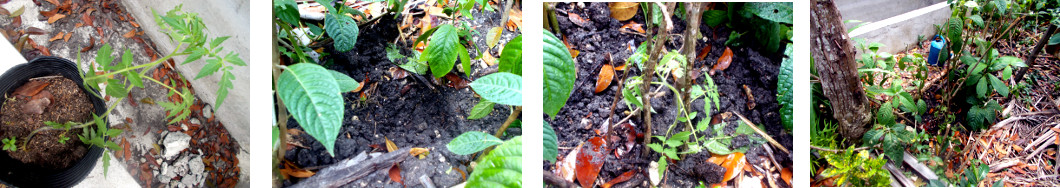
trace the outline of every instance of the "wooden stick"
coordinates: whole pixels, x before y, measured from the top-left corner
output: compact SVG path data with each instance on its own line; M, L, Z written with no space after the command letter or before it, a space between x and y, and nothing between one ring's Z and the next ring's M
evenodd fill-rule
M790 154L790 151L789 151L770 136L763 131L757 128L757 126L753 123L737 112L732 112L735 114L743 121L749 125L754 130L764 138L771 144L777 147L782 151L786 153Z

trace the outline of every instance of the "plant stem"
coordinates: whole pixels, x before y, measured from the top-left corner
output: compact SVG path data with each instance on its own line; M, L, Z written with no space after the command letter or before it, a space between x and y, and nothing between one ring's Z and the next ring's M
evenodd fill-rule
M287 113L286 108L281 99L278 93L274 92L276 104L277 118L277 126L281 135L279 138L279 148L273 148L274 152L273 161L273 167L274 169L278 167L283 159L284 159L287 140ZM272 73L274 89L278 87L278 80L283 67L280 67L281 60L278 51L277 43L272 46L272 58L273 64ZM278 170L274 170L274 178L273 185L281 185L285 176L280 174ZM277 35L274 27L272 34L275 39ZM283 41L277 40L279 42Z
M650 145L651 141L652 128L651 105L650 98L647 92L650 88L653 75L658 62L659 56L662 51L669 36L669 28L671 28L671 22L669 22L669 18L667 18L663 23L664 27L659 28L655 34L658 39L654 44L652 50L654 51L649 55L649 60L647 65L647 69L644 73L644 82L641 87L642 93L642 100L645 110L642 111L644 114L643 118L645 126L645 133L644 146ZM662 11L664 17L668 17L670 11L665 10L668 6L664 5L661 3L656 3ZM649 150L643 150L642 156L646 156L649 154ZM645 12L651 12L647 8ZM648 41L651 41L650 36Z
M100 75L96 75L85 78L86 80L91 79L96 79L102 77L109 77L109 76L129 71L149 67L153 67L158 65L170 59L175 56L180 55L186 55L190 53L178 53L178 50L184 47L184 43L178 43L178 45L170 54L165 56L150 63L148 63L131 67L126 67L126 68L115 71L108 72L104 74ZM109 62L97 62L101 64L104 63L111 63Z
M1039 53L1045 44L1057 29L1056 25L1050 23L1046 32L1040 39L1031 51L1030 55L1026 61L1027 67L1019 69L1016 73L1014 83L1019 83L1022 79L1025 73L1035 65L1035 61Z
M498 138L500 138L506 130L510 124L514 122L517 118L518 119L521 114L522 107L520 106L516 106L511 113L508 118L497 131L494 136Z

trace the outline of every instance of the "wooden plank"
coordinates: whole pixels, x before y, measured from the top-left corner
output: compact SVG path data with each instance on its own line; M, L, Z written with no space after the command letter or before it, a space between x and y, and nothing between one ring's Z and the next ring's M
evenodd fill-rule
M926 180L938 180L938 177L933 170L922 164L912 155L907 152L904 152L903 159L904 163L913 169L915 173L916 173L921 177Z
M395 163L402 162L411 155L409 154L410 148L404 148L375 157L369 159L363 152L359 155L353 158L344 160L331 165L321 170L317 174L298 183L292 186L296 188L306 188L311 187L315 188L324 187L329 188L342 186L371 174L390 167Z
M890 171L892 177L893 177L898 180L898 182L902 184L902 186L907 187L915 187L915 185L911 180L906 177L902 171L901 171L890 162L885 163L885 168Z

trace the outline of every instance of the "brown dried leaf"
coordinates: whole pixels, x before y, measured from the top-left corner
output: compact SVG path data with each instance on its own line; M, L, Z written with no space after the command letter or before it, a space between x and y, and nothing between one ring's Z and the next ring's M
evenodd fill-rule
M643 24L640 24L634 21L631 21L631 22L624 25L619 29L628 29L638 33L646 33L646 32L643 28Z
M22 105L22 113L27 114L34 114L39 115L43 113L46 107L50 105L52 101L47 98L39 98L41 99L32 100Z
M35 96L42 91L46 87L50 85L50 83L38 81L30 81L25 84L24 84L15 90L12 94L18 96L30 97Z
M509 17L508 23L507 21L506 26L509 31L513 31L513 32L522 27L522 17L521 10L517 9L513 9L507 14L509 14L508 19Z
M711 50L711 46L709 43L704 46L698 54L697 57L697 61L701 61L708 55Z
M60 32L50 39L49 38L49 42L50 42L61 39L63 38L64 34L63 32Z
M591 26L592 23L587 19L585 19L580 16L579 15L572 12L569 12L568 14L568 18L571 22L575 24L583 27L587 27Z
M281 171L284 175L293 177L302 178L306 178L311 177L316 174L314 172L302 169L281 169Z
M93 9L91 9L87 12L89 13L83 14L83 15L81 19L85 26L93 26L94 20L91 16L90 14Z
M384 137L386 146L387 147L387 151L390 152L394 151L398 149L395 143L394 143L386 137Z
M781 170L781 177L788 185L792 185L791 182L792 176L793 176L791 168L785 168Z
M626 172L615 178L600 186L603 188L609 188L614 185L620 183L627 181L630 179L640 171L636 169L634 169Z
M64 18L67 16L64 14L55 14L48 19L48 23L51 24L59 20L60 19Z
M600 137L593 137L588 140L588 144L577 156L576 173L576 177L579 183L584 187L591 187L595 182L603 165L604 160L607 156L605 151L607 147L604 139Z
M457 89L462 89L468 87L470 83L469 81L464 79L456 74L452 73L448 73L450 74L445 75L445 78L450 82L446 85Z
M95 42L95 38L93 37L91 37L91 40L89 42L89 46L86 46L79 51L83 53L89 51L94 48Z
M30 35L42 35L47 34L47 31L44 30L36 27L29 27L24 30L24 32L25 34Z
M414 156L418 156L422 158L424 156L429 153L429 149L425 148L424 148L415 147L410 149L410 155Z
M133 38L131 37L135 36L136 32L135 30L130 30L130 31L124 34L123 37L126 38Z
M717 62L709 72L710 75L714 75L715 71L718 71L727 69L732 61L733 52L732 52L730 48L726 47L726 48L722 55L717 61Z
M489 50L485 50L487 51L484 51L481 57L484 63L485 62L488 66L492 66L497 64L498 63L496 58L492 56L489 52Z
M39 11L40 15L44 17L51 17L57 14L58 9L54 9L50 11Z
M56 0L45 0L48 2L56 6L60 6L61 4Z
M366 77L365 78L361 83L360 81L360 85L357 88L350 92L360 92L363 88L368 83L369 79L370 78Z
M394 67L390 67L388 70L388 71L393 79L402 79L408 76L409 75L408 71L407 71L402 68Z
M742 85L748 99L748 100L746 103L748 107L749 110L753 110L756 106L755 99L750 88L746 85Z
M610 64L604 64L601 69L598 76L595 91L595 93L598 93L608 88L614 76L614 69L612 65Z
M399 167L398 163L392 163L394 164L390 167L388 171L389 176L392 181L401 183L403 186L405 185L402 179L400 165Z
M63 38L64 42L68 42L70 38L71 36L72 38L72 32L68 32Z
M494 27L490 29L489 30L486 36L487 38L487 45L492 49L499 41L503 32L503 28L499 27Z
M610 16L620 21L625 21L630 19L636 15L638 11L639 7L639 3L635 2L615 2L611 3L607 3L610 10Z
M563 178L564 180L572 182L574 181L575 173L575 169L577 162L577 157L584 143L580 143L575 149L570 152L560 161L556 163L556 167L554 169L554 173Z

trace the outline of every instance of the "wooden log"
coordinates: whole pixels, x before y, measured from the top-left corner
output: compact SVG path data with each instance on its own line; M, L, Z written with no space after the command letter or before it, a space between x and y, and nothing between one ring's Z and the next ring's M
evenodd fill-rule
M913 156L907 152L904 152L903 159L904 163L914 170L919 176L926 180L937 180L939 179L935 172L926 166L922 164Z

